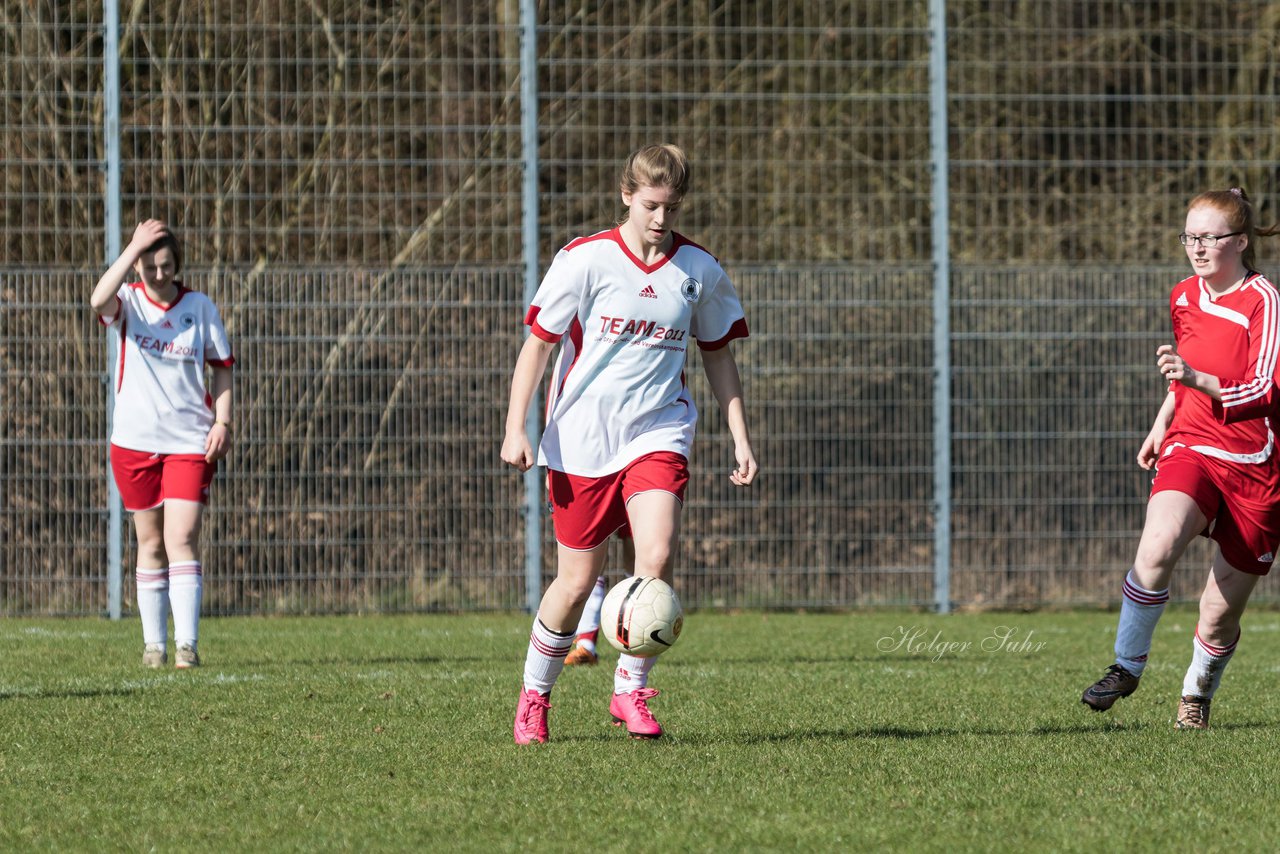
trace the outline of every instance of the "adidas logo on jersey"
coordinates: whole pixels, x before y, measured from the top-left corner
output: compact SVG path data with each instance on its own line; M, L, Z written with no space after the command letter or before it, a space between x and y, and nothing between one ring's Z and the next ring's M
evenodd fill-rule
M1185 291L1179 295L1179 297L1175 303L1176 306L1183 307L1187 307L1189 304Z
M174 327L172 323L167 319L160 325L160 328L165 329L173 329Z
M1274 561L1274 556L1272 552L1267 552L1257 558L1258 562L1265 563L1270 563Z
M642 297L657 299L657 294L651 285L647 285L638 295Z

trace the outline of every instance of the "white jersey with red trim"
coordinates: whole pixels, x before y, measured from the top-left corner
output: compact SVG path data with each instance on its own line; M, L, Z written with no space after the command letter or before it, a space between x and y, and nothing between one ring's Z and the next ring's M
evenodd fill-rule
M234 357L218 311L209 298L180 286L175 301L167 307L151 301L141 283L123 285L117 296L117 312L99 318L104 325L118 324L121 339L116 378L116 395L111 442L123 448L164 454L205 453L205 439L214 422L212 400L205 387L205 364L223 367L234 365Z
M675 233L669 254L650 264L643 263L626 246L617 228L573 241L556 255L525 317L533 335L562 345L552 376L547 405L546 426L539 449L538 464L571 474L595 478L618 471L642 455L658 451L672 451L689 457L698 414L684 381L686 349L692 337L703 350L717 349L748 334L742 307L733 285L715 258L702 248Z
M1266 414L1280 360L1280 299L1274 286L1262 275L1250 274L1238 289L1216 297L1200 277L1192 276L1179 283L1170 294L1170 308L1178 354L1195 370L1221 378L1222 402L1176 382L1170 383L1175 396L1175 415L1164 438L1163 451L1181 444L1209 457L1242 464L1261 464L1274 458L1274 437Z

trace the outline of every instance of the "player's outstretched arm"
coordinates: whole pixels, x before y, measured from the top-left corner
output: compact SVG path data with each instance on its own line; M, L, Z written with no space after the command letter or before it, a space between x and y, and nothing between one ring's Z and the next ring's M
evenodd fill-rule
M114 309L116 295L123 284L131 269L145 251L168 233L168 227L163 221L150 219L138 225L130 242L99 280L90 297L90 305L98 315L110 314Z
M739 372L729 346L713 350L702 350L701 355L705 372L713 392L725 417L734 440L736 467L730 476L731 481L738 486L749 486L757 475L759 468L753 452L746 418L744 396Z
M501 450L501 459L524 473L535 464L535 459L525 426L525 422L533 395L544 373L555 344L544 340L534 335L529 335L523 345L514 369L510 392L504 439Z

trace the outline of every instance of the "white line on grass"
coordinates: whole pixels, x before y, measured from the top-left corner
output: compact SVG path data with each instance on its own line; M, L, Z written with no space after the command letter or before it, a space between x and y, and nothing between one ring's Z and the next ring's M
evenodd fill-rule
M0 685L0 697L13 697L36 698L69 694L83 694L129 692L166 687L180 683L209 685L231 685L241 683L267 681L268 677L262 674L229 674L221 673L198 676L189 674L167 673L136 679L127 679L119 683L105 685L85 679L76 679L56 685Z
M68 631L56 630L40 627L24 627L11 631L0 632L0 640L19 640L25 637L31 637L75 639L99 639L111 637L111 632Z

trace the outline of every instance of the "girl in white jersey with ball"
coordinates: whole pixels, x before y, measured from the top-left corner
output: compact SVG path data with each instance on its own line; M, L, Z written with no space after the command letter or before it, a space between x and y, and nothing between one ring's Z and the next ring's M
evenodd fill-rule
M164 223L153 219L140 223L127 247L97 283L89 302L104 326L115 325L120 335L110 461L124 507L133 513L137 542L137 604L143 625L145 666L158 668L166 664L168 610L173 612L176 668L199 667L198 630L203 570L198 549L203 510L217 464L230 449L232 425L232 352L216 306L205 296L188 290L176 279L181 267L180 243ZM211 369L210 389L205 388L206 364Z
M571 242L557 254L530 306L525 322L532 328L515 365L501 457L523 472L535 464L534 453L524 427L530 402L556 344L562 347L550 382L545 431L535 461L549 469L548 481L558 548L558 574L545 593L534 621L514 727L516 743L546 742L550 694L574 639L578 619L606 560L608 537L629 523L635 551L634 574L671 580L697 410L683 381L687 345L696 339L710 385L732 433L736 466L729 478L737 486L749 486L758 472L747 425L741 381L728 342L748 335L743 309L729 279L711 254L672 230L689 184L689 164L683 152L674 145L648 145L630 155L619 182L627 217L619 227ZM657 738L663 733L647 704L658 693L646 686L654 658L620 655L609 713L636 738Z

